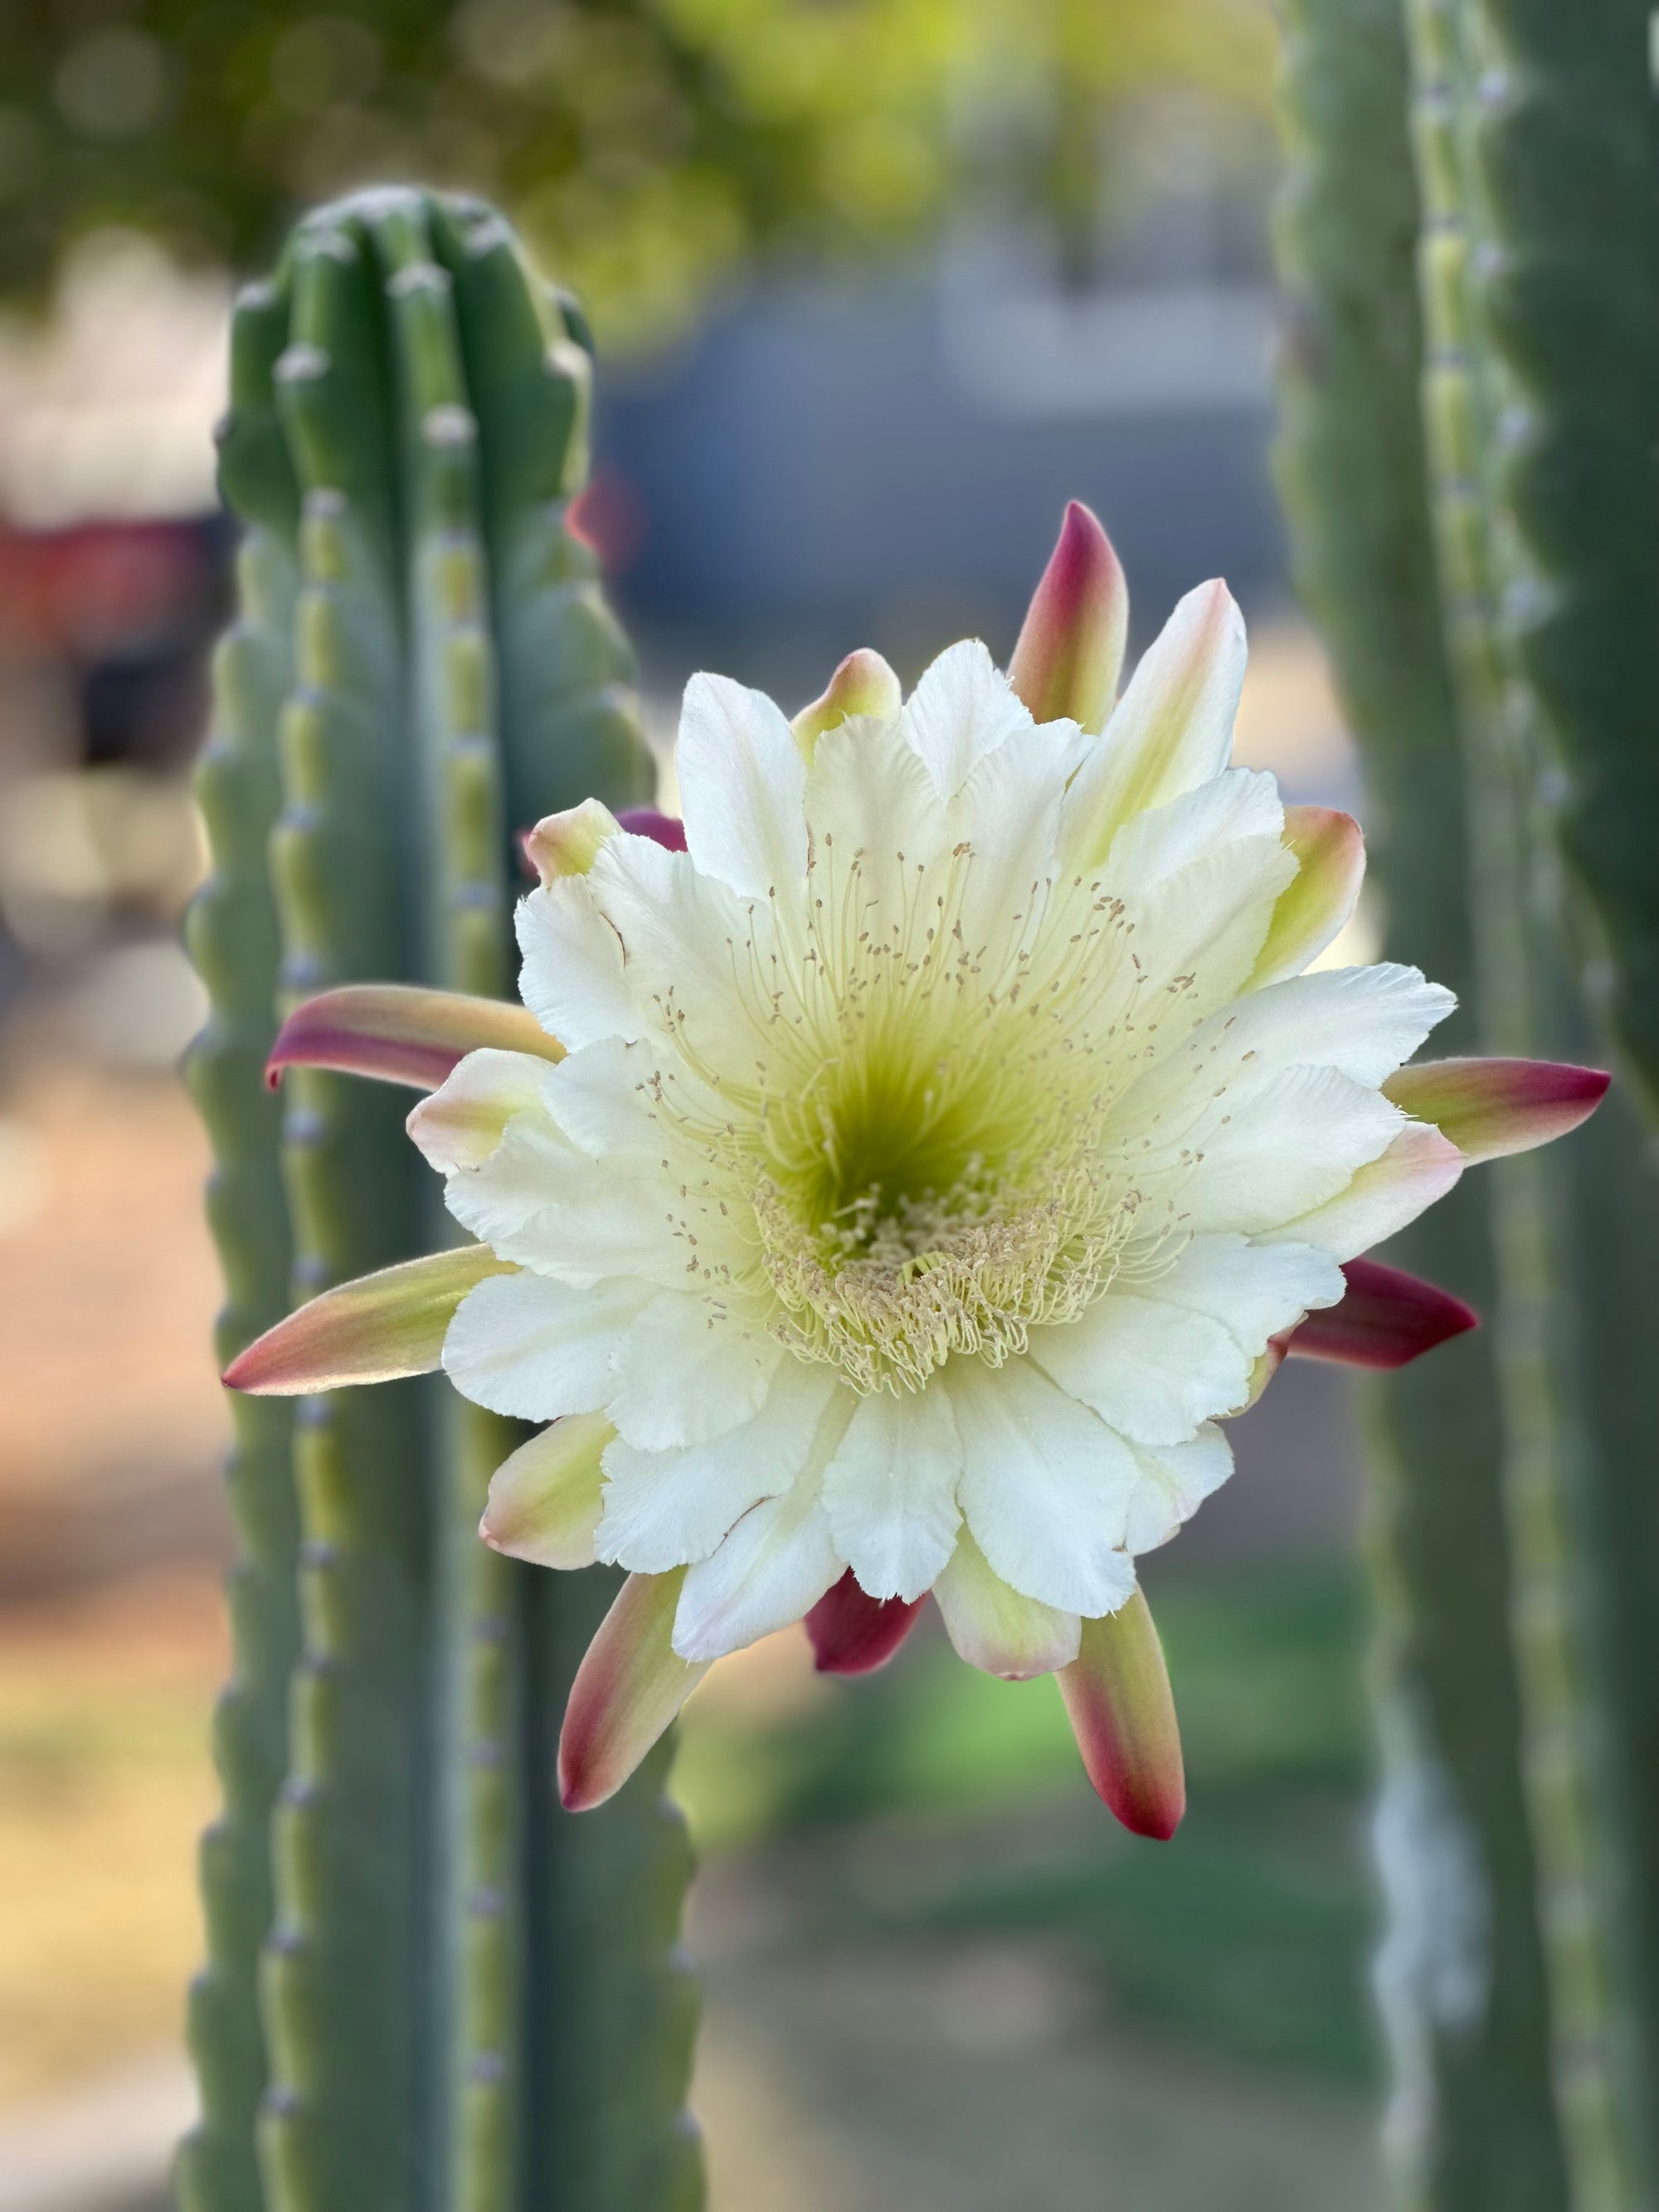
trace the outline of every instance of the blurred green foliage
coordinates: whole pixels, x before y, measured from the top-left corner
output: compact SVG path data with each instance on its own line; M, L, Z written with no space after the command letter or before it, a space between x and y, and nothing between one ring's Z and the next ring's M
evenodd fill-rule
M64 249L88 228L117 222L150 231L182 258L261 264L301 205L368 180L405 179L475 190L506 205L538 256L587 298L602 333L614 341L661 335L758 250L866 250L911 240L982 180L1005 201L1039 204L1073 235L1097 198L1102 139L1115 101L1152 87L1188 86L1266 109L1272 34L1266 0L0 0L0 294L39 295Z
M1180 1709L1188 1774L1189 1813L1172 1844L1148 1845L1103 1820L1080 1774L1062 1706L1048 1681L1006 1686L959 1665L941 1638L919 1638L881 1675L831 1687L807 1710L768 1719L717 1705L689 1707L673 1784L703 1851L783 1847L811 1856L811 1877L791 1887L813 1900L805 1940L836 1944L862 1931L898 1942L951 1933L1044 1936L1085 1966L1114 2012L1160 2022L1212 2049L1356 2087L1375 2087L1380 2070L1366 1989L1374 1918L1363 1832L1370 1756L1363 1680L1364 1602L1357 1570L1321 1568L1165 1580L1155 1597Z

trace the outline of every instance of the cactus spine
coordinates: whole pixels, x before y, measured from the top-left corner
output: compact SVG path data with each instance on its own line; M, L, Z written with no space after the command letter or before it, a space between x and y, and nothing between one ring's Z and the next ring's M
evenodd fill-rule
M1529 0L1404 0L1419 190L1424 456L1396 456L1414 491L1426 475L1468 806L1469 896L1480 1042L1492 1050L1595 1058L1601 1012L1628 1059L1602 1121L1557 1158L1505 1162L1493 1180L1497 1360L1510 1632L1522 1717L1520 1769L1536 1863L1553 2094L1574 2212L1620 2212L1656 2201L1654 2068L1659 2053L1659 1806L1651 1746L1659 1714L1659 1632L1651 1602L1651 1563L1659 1548L1646 1379L1656 1309L1650 1276L1659 1198L1638 1102L1654 1099L1659 904L1649 850L1659 795L1659 670L1650 620L1659 568L1651 528L1659 375L1659 131L1644 62L1644 14L1627 0L1561 11ZM1291 501L1315 603L1341 664L1380 645L1388 603L1365 604L1363 566L1322 566L1339 524L1362 547L1407 496L1389 477L1354 472L1385 378L1323 390L1334 447L1304 439ZM1328 134L1303 236L1401 189L1401 131ZM1480 2171L1480 2136L1504 2121L1443 2095L1445 2154ZM1303 29L1338 67L1358 0L1304 0ZM1431 1633L1477 1646L1492 1632L1450 1587L1425 1595ZM1388 712L1351 679L1356 720L1387 805ZM1444 828L1443 791L1419 781L1409 833L1426 843ZM1291 104L1310 137L1329 125L1318 89L1291 71ZM1423 1438L1419 1487L1454 1480L1447 1436ZM1397 52L1401 16L1380 2L1370 13ZM1512 2008L1498 2027L1534 2040L1536 2019ZM1304 397L1293 372L1287 381L1292 443ZM1385 1418L1401 1432L1411 1394L1396 1391Z
M552 1753L564 1692L610 1579L542 1577L491 1554L475 1538L484 1486L517 1433L432 1381L301 1401L294 1458L303 1528L303 1648L294 1674L290 1765L275 1820L276 1903L261 1977L271 2058L258 2136L270 2212L690 2212L701 2203L700 2154L682 2110L696 2000L672 1948L690 1863L682 1828L661 1800L666 1747L611 1807L578 1824L557 1808ZM299 488L293 686L281 718L283 811L270 855L283 927L282 990L289 1000L347 979L416 980L494 994L509 984L510 829L590 793L623 805L649 784L629 684L631 661L562 513L580 476L587 362L501 222L477 205L400 190L362 196L310 217L292 240L280 280L286 341L250 405L277 421ZM283 1138L297 1296L430 1247L448 1231L399 1127L406 1100L349 1079L306 1069L289 1075ZM202 2186L201 2212L241 2206Z
M1563 2212L1567 2185L1550 2094L1549 2020L1534 1899L1536 1876L1522 1792L1520 1705L1508 1636L1509 1587L1499 1411L1490 1334L1482 1330L1370 1390L1365 1412L1372 1480L1370 1546L1378 1625L1371 1670L1383 1765L1376 1838L1393 1924L1377 1971L1396 2078L1386 2141L1405 2201L1441 2212ZM1364 761L1372 866L1387 904L1388 952L1454 986L1462 1004L1436 1049L1474 1050L1475 960L1468 875L1469 830L1452 681L1442 637L1419 396L1422 341L1414 273L1419 211L1408 137L1407 52L1399 0L1303 0L1287 12L1282 94L1290 164L1275 234L1290 321L1280 365L1281 434L1277 459L1300 591L1323 632ZM1473 1176L1396 1242L1395 1257L1490 1312L1495 1279L1486 1185Z

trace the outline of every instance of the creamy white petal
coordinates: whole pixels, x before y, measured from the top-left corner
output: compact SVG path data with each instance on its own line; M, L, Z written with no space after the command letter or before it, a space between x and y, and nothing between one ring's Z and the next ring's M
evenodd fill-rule
M898 723L857 717L825 733L817 742L806 784L806 811L811 836L814 878L827 878L839 891L856 862L862 882L861 900L897 898L908 874L943 857L949 845L945 811L928 771L904 738Z
M1210 1494L1224 1482L1232 1471L1232 1451L1223 1430L1207 1425L1189 1442L1168 1448L1134 1447L1139 1476L1129 1501L1126 1543L1132 1555L1154 1549L1170 1539Z
M624 973L642 1030L720 1071L746 1073L764 1039L778 910L776 902L738 898L722 884L696 871L689 854L667 850L647 841L616 839L603 849L589 878L594 896L623 947ZM792 884L792 899L799 905L800 877Z
M903 709L901 719L906 738L927 768L942 799L952 799L981 760L1015 732L1032 727L1032 720L981 641L969 639L951 646L929 665Z
M1402 1230L1453 1187L1467 1162L1439 1130L1427 1124L1409 1124L1379 1157L1358 1169L1349 1183L1333 1199L1267 1233L1320 1248L1337 1261L1353 1258Z
M978 761L949 808L949 841L952 847L971 847L959 915L966 946L994 974L1008 968L1018 949L1028 941L1044 905L1043 890L1055 872L1059 811L1066 776L1081 737L1075 724L1065 721L1030 728Z
M1185 595L1145 656L1067 793L1060 833L1064 865L1085 873L1099 866L1122 824L1139 812L1158 807L1215 777L1226 766L1247 654L1243 620L1224 585L1212 581Z
M881 1391L861 1399L824 1477L824 1503L839 1553L870 1597L915 1600L930 1587L953 1550L961 1516L956 1497L963 1455L946 1392L931 1386L900 1398Z
M799 884L805 869L805 763L782 711L766 696L722 677L697 673L686 686L676 754L682 811L690 855L699 871L714 877L742 896L764 901L771 891Z
M1067 1665L1077 1656L1080 1633L1079 1618L1021 1595L994 1572L969 1529L963 1527L950 1560L934 1583L933 1593L954 1650L968 1663L1004 1680L1025 1680Z
M515 911L515 927L522 958L519 987L525 1004L570 1053L603 1036L637 1037L644 1029L623 977L622 947L615 932L594 902L591 876L563 878L525 896Z
M1192 1437L1203 1421L1241 1407L1248 1394L1252 1362L1236 1337L1218 1320L1114 1289L1072 1322L1031 1330L1030 1355L1063 1390L1095 1411L1121 1435L1141 1443L1174 1444Z
M492 1277L468 1293L450 1324L443 1350L443 1367L462 1395L495 1412L538 1422L599 1409L611 1388L611 1360L657 1291L648 1284L622 1278L590 1289L577 1289L532 1273Z
M1339 1267L1324 1251L1290 1242L1255 1244L1237 1235L1200 1235L1188 1242L1170 1264L1159 1260L1147 1276L1127 1272L1118 1280L1134 1295L1204 1315L1224 1325L1254 1361L1271 1338L1294 1324L1308 1310L1336 1304L1347 1289Z
M1330 1068L1293 1067L1236 1101L1231 1093L1208 1101L1197 1121L1155 1129L1139 1157L1126 1108L1121 1158L1124 1172L1146 1195L1151 1221L1160 1221L1167 1209L1172 1224L1200 1232L1231 1231L1263 1236L1322 1205L1345 1189L1358 1170L1385 1151L1401 1125L1397 1111L1380 1095Z
M706 1442L738 1426L759 1408L781 1359L789 1356L768 1337L750 1330L734 1313L700 1293L659 1293L639 1313L617 1351L605 1409L623 1438L644 1449L664 1449Z
M1125 900L1128 950L1142 983L1134 1022L1142 1036L1161 1036L1160 1052L1165 1052L1237 994L1254 968L1279 896L1296 872L1295 859L1275 836L1245 836L1212 848Z
M491 1155L513 1115L538 1105L543 1078L551 1071L548 1060L514 1052L486 1047L465 1054L440 1086L412 1109L405 1123L409 1135L430 1165L442 1172L478 1166Z
M1166 804L1132 817L1116 834L1101 875L1103 882L1118 896L1129 896L1202 859L1214 848L1242 838L1280 841L1284 829L1284 810L1273 777L1266 772L1238 769L1227 770Z
M605 1452L605 1487L596 1547L599 1557L637 1571L659 1572L708 1557L736 1522L754 1504L785 1492L807 1466L820 1418L834 1392L846 1389L832 1370L787 1358L779 1365L764 1402L752 1419L711 1442L680 1449L643 1451L618 1437Z
M954 1363L946 1373L964 1455L959 1499L969 1526L994 1571L1022 1594L1064 1611L1094 1616L1116 1608L1134 1585L1133 1566L1121 1551L1127 1506L1138 1472L1128 1446L1092 1413L1064 1393L1029 1360L1015 1358L994 1370L973 1359Z
M850 1416L850 1392L834 1395L819 1423L807 1469L785 1493L754 1507L738 1521L711 1556L689 1569L676 1614L672 1645L682 1658L714 1660L801 1619L845 1571L822 1504L821 1472Z

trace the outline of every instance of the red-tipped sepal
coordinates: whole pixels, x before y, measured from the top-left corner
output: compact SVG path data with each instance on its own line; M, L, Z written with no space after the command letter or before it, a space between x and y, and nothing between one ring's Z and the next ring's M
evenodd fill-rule
M1090 1783L1121 1825L1137 1834L1164 1841L1173 1836L1185 1812L1186 1792L1178 1725L1159 1638L1142 1593L1138 1588L1117 1613L1082 1622L1079 1655L1056 1675Z
M885 1664L895 1654L914 1625L926 1600L873 1599L863 1591L850 1570L805 1615L805 1626L814 1650L817 1671L852 1675L872 1672Z
M1290 1353L1384 1370L1401 1367L1454 1337L1479 1326L1479 1316L1461 1298L1408 1273L1370 1260L1355 1259L1342 1266L1348 1291L1334 1306L1311 1313L1282 1341Z
M686 1662L672 1650L672 1626L684 1573L683 1567L662 1575L631 1574L596 1632L578 1670L567 1705L558 1754L559 1786L562 1804L572 1812L590 1810L604 1802L623 1786L675 1718L710 1662Z
M1612 1081L1607 1073L1584 1066L1515 1059L1468 1058L1419 1063L1400 1069L1382 1085L1384 1095L1418 1121L1433 1124L1472 1162L1510 1155L1541 1145L1578 1127L1596 1109Z
M297 1066L325 1068L431 1091L441 1084L466 1054L483 1047L512 1050L556 1061L563 1058L563 1048L545 1032L526 1008L513 1003L410 986L349 985L320 994L299 1006L281 1027L267 1063L267 1081L275 1088L284 1068Z
M619 828L628 833L646 837L670 850L684 852L688 849L687 834L683 821L653 808L641 806L622 811L617 817Z
M1067 506L1056 545L1031 601L1007 671L1012 689L1039 723L1070 718L1091 732L1100 731L1115 702L1127 639L1128 599L1122 568L1100 522L1087 507L1073 501Z
M488 1276L517 1271L479 1243L417 1259L344 1284L314 1298L256 1339L228 1365L222 1379L228 1386L251 1395L295 1395L425 1374L438 1369L449 1322L468 1292Z

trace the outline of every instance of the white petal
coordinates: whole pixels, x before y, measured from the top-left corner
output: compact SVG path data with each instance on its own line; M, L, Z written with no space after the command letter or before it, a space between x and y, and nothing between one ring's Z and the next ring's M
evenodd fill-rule
M1080 737L1075 723L1061 722L1031 728L981 758L949 807L950 843L972 847L960 914L967 948L984 957L993 975L1029 939L1043 904L1042 889L1054 876L1060 801Z
M621 1279L589 1289L576 1289L532 1273L494 1277L478 1285L460 1304L448 1329L443 1350L443 1368L464 1395L491 1410L527 1420L544 1421L599 1409L612 1386L611 1358L646 1304L657 1294L649 1284Z
M665 1037L696 1052L715 1069L748 1073L763 1042L771 1004L764 997L781 905L799 915L804 896L805 860L779 902L738 899L721 883L699 872L690 854L672 852L646 840L617 838L603 848L587 882L623 947L626 982L641 1024L648 1024L653 1039Z
M994 1571L1023 1594L1063 1611L1097 1616L1123 1602L1133 1583L1133 1566L1121 1551L1127 1506L1138 1470L1127 1445L1085 1407L1069 1397L1027 1360L1015 1358L994 1371L975 1359L954 1363L946 1371L965 1460L958 1496L968 1523Z
M1326 1203L1267 1234L1316 1246L1338 1261L1353 1258L1401 1231L1454 1187L1466 1163L1463 1157L1437 1127L1413 1123L1403 1129L1382 1154L1358 1170L1345 1189Z
M842 1387L831 1370L787 1358L779 1368L765 1401L752 1419L711 1442L677 1450L647 1453L619 1438L605 1450L604 1507L597 1539L598 1556L639 1571L656 1572L706 1558L748 1509L787 1490L807 1465L818 1422L832 1392Z
M1119 896L1129 896L1184 868L1218 846L1244 838L1281 840L1285 814L1273 777L1267 772L1231 769L1166 804L1132 817L1115 835L1101 878Z
M1295 1067L1236 1100L1231 1092L1208 1103L1207 1113L1183 1135L1179 1127L1159 1133L1165 1150L1161 1165L1150 1150L1138 1162L1125 1110L1123 1164L1147 1200L1150 1218L1156 1219L1164 1206L1194 1231L1231 1231L1258 1237L1292 1222L1345 1189L1358 1169L1384 1152L1401 1126L1396 1110L1377 1093L1329 1068ZM1179 1140L1192 1155L1185 1163L1170 1163L1168 1152ZM1293 1231L1297 1242L1322 1241Z
M888 894L901 880L900 860L909 867L937 858L947 845L946 812L927 769L903 737L899 723L859 717L844 722L818 739L806 781L806 811L814 850L814 869L822 870L830 854L838 884L855 855L860 855L872 894Z
M947 1394L932 1386L899 1398L880 1391L861 1400L824 1477L824 1502L838 1550L868 1596L913 1601L927 1591L952 1552L961 1516L956 1494L963 1457Z
M1243 618L1224 585L1212 581L1188 594L1177 605L1159 636L1143 657L1098 742L1091 750L1067 793L1061 835L1064 865L1085 874L1100 865L1120 828L1135 814L1164 804L1218 775L1227 763L1247 655Z
M1070 1323L1031 1330L1030 1354L1065 1392L1091 1407L1123 1437L1150 1444L1173 1444L1192 1437L1202 1421L1240 1408L1247 1396L1252 1363L1236 1337L1217 1320L1114 1289Z
M970 1532L964 1527L950 1560L933 1586L933 1595L954 1649L967 1663L1007 1680L1026 1680L1067 1666L1077 1656L1080 1633L1079 1618L1022 1595L993 1571Z
M445 1199L453 1217L503 1257L530 1267L549 1260L549 1272L564 1274L564 1254L555 1233L538 1231L541 1216L562 1191L593 1176L593 1164L574 1150L538 1102L510 1121L497 1147L477 1166L459 1169L447 1178Z
M838 1391L822 1418L807 1469L785 1493L756 1506L738 1521L712 1556L689 1569L674 1622L673 1646L682 1657L695 1661L715 1659L799 1620L845 1572L822 1503L821 1472L849 1418L851 1393Z
M686 685L675 762L689 850L699 871L714 877L741 895L764 901L771 890L800 884L805 871L805 764L785 715L768 696L722 677L698 673Z
M761 1406L781 1359L788 1357L769 1338L752 1332L731 1310L696 1292L667 1292L656 1296L634 1322L617 1349L605 1409L623 1438L646 1450L659 1450L706 1442L744 1423Z
M1235 1058L1246 1049L1279 1067L1297 1065L1335 1067L1358 1082L1376 1085L1408 1059L1434 1027L1455 1008L1455 997L1443 987L1427 982L1418 969L1393 963L1305 974L1254 992L1238 1008L1227 1040Z
M603 1036L637 1037L644 1030L624 981L621 944L594 902L591 876L565 878L526 896L516 909L515 926L522 958L520 981L521 998L539 1021L572 1052Z
M1232 1455L1227 1438L1220 1429L1207 1425L1189 1442L1164 1449L1136 1446L1135 1453L1139 1475L1128 1506L1127 1549L1133 1555L1157 1547L1174 1535L1203 1501L1225 1481L1232 1470Z
M1016 732L1033 726L1030 714L1016 697L982 642L971 639L955 644L937 658L922 676L900 718L907 739L927 768L941 798L948 801L955 796L979 762Z
M1133 1024L1144 1038L1158 1037L1161 1053L1235 997L1254 969L1279 898L1296 872L1295 859L1275 836L1241 837L1211 849L1125 900L1125 915L1133 927L1127 943L1142 982Z
M479 1166L495 1149L512 1116L539 1102L542 1079L551 1072L551 1063L528 1054L485 1047L465 1054L438 1088L413 1109L406 1121L407 1133L430 1165L442 1172Z
M1160 1267L1150 1279L1119 1278L1133 1294L1205 1315L1225 1326L1253 1361L1263 1351L1269 1338L1292 1326L1306 1311L1338 1303L1347 1289L1340 1271L1326 1253L1291 1241L1255 1245L1237 1234L1194 1236L1170 1267Z

